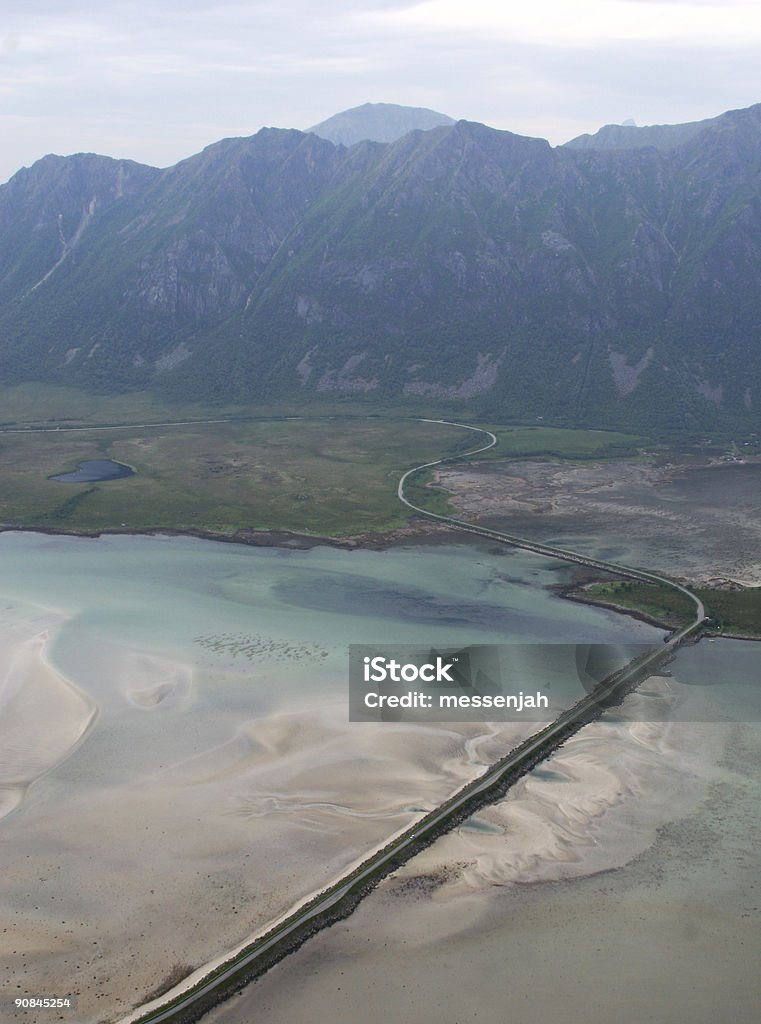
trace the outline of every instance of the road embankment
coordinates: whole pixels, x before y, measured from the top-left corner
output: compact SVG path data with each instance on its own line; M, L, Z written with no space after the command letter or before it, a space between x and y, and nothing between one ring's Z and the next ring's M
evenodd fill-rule
M566 740L610 708L619 705L639 684L673 657L679 646L700 636L705 615L701 600L680 584L648 571L619 565L467 523L417 507L406 498L405 486L415 475L443 462L472 457L496 445L497 437L489 431L463 424L450 424L487 435L489 443L458 456L415 467L403 475L397 488L400 500L416 512L463 531L540 554L640 580L671 586L695 603L695 620L674 632L661 647L640 656L606 678L572 707L527 739L473 780L360 864L226 962L195 983L178 986L144 1012L136 1011L127 1019L136 1024L192 1024L215 1005L256 978L300 946L315 933L348 916L364 896L381 881L442 835L506 793L514 783L560 747Z

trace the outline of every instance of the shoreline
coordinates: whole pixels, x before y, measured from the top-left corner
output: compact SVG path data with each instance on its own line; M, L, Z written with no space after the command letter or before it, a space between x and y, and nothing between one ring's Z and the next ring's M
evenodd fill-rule
M272 548L307 551L319 547L329 547L339 550L360 550L381 551L418 544L445 544L455 540L476 545L485 543L486 539L434 521L414 517L403 526L373 533L363 533L340 537L299 533L287 530L260 530L244 528L228 535L198 528L183 528L159 527L142 529L115 527L89 531L77 531L45 526L0 525L0 533L32 533L44 535L91 539L126 536L145 537L183 537L251 547ZM636 609L584 595L583 584L603 580L601 575L587 574L564 583L554 585L550 588L559 598L589 606L603 608L641 621L672 634L680 627ZM748 636L737 634L716 633L706 630L705 635L714 638L761 641L761 636Z
M417 540L426 540L439 534L457 532L452 529L434 523L421 523L420 527L408 525L370 533L362 533L338 537L316 534L304 534L289 530L242 528L233 533L225 534L195 527L149 527L142 529L127 527L111 527L89 530L73 530L54 526L0 524L0 533L31 533L53 536L93 539L112 536L159 536L182 537L259 547L278 547L284 549L308 550L312 548L325 546L345 550L383 550Z
M231 534L221 534L198 528L167 528L161 527L141 529L116 527L89 531L77 531L45 526L0 525L0 533L33 533L42 535L92 539L125 536L148 537L186 537L242 546L304 551L319 547L329 547L339 550L360 550L381 551L413 545L445 544L455 540L472 544L484 543L485 538L475 539L473 535L442 523L414 517L406 525L388 530L337 537L299 533L287 530L261 530L243 528ZM637 609L588 595L584 589L585 584L602 581L605 575L602 571L599 575L587 574L548 588L562 599L593 607L603 608L664 630L670 635L679 629L679 625ZM720 632L705 628L702 634L708 638L761 642L761 635ZM691 586L693 581L682 581Z
M589 606L602 607L634 618L646 623L668 631L670 635L681 627L641 610L618 604L613 601L608 601L598 596L589 596L584 588L586 584L599 581L599 578L590 576L567 583L555 585L552 589L561 598ZM757 642L761 642L761 635L719 631L704 625L701 635L710 640L722 639Z
M581 582L577 580L566 584L558 584L553 588L555 593L563 599L586 605L605 608L636 619L667 631L669 635L677 631L680 627L643 611L602 599L598 597L586 595L583 589L584 583L598 582L600 578L590 577Z

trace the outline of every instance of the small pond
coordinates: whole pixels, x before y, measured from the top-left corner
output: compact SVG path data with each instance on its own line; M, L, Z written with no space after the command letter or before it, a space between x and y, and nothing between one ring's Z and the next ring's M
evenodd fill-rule
M70 483L86 483L106 481L128 477L134 475L134 471L127 465L108 459L101 459L97 460L88 460L80 462L76 471L49 477L53 480Z

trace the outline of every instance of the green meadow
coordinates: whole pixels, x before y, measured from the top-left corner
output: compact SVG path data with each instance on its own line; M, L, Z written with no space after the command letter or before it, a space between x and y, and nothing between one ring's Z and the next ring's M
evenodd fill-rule
M61 387L22 385L0 391L0 524L84 532L123 528L139 531L155 529L201 530L228 536L241 529L280 530L334 537L399 528L411 515L397 500L396 489L400 475L413 465L466 452L483 443L478 434L438 422L424 422L401 409L374 416L354 401L314 402L305 406L211 407L170 404L153 395L100 396ZM634 451L635 437L613 433L536 427L491 427L498 432L499 446L482 457L562 456L568 458L605 457ZM136 476L91 484L62 483L48 478L75 469L81 460L110 459L130 465ZM422 478L410 482L410 498L435 511L450 512L444 492L433 492Z

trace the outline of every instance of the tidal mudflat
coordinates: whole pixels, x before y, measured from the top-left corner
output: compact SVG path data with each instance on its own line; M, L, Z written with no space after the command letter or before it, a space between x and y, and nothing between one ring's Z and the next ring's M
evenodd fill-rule
M77 1024L116 1020L155 991L231 949L352 864L479 771L486 760L509 748L537 723L441 726L349 724L347 708L347 644L354 642L428 643L443 646L523 640L578 642L660 642L661 631L600 609L564 602L544 588L565 578L567 567L524 553L459 546L377 552L363 551L254 549L182 538L138 537L76 538L4 533L0 538L2 650L2 843L2 992L78 994Z
M680 461L609 460L576 462L529 459L446 467L437 474L439 483L452 492L452 503L459 511L501 525L506 531L598 555L605 559L662 570L700 583L724 577L749 586L761 586L761 523L758 512L761 495L761 460L756 456L743 463L709 463L705 457L691 457Z
M332 927L207 1018L208 1024L301 1024L328 1019L339 1024L380 1024L393 1019L425 1024L509 1021L514 1024L663 1021L669 1024L714 1024L718 1020L756 1024L761 993L757 964L761 935L761 863L756 852L761 802L761 696L758 685L761 645L725 641L682 650L673 668L674 677L653 681L620 712L588 727L510 791L506 798L442 839L387 880L347 920ZM648 722L648 702L658 707L664 700L677 702L683 722Z

